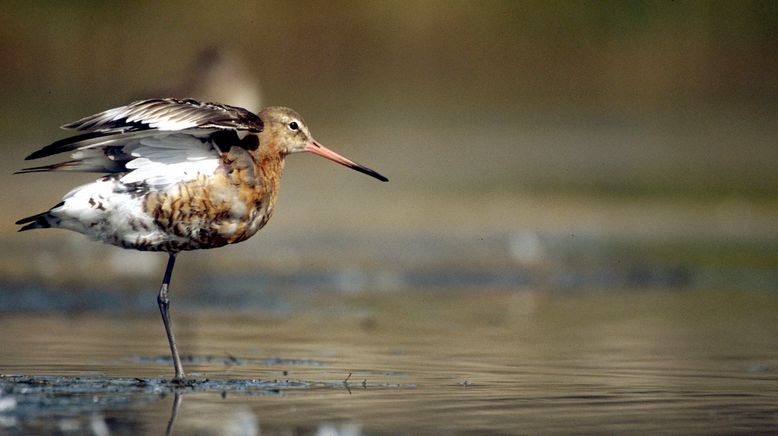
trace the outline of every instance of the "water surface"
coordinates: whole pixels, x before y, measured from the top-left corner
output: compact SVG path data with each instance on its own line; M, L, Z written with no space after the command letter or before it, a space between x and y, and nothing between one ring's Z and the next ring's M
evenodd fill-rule
M579 295L529 291L433 292L346 295L288 296L288 311L252 309L229 311L215 307L173 311L173 315L186 370L198 383L177 389L164 382L172 373L162 326L157 313L124 313L114 310L64 314L6 314L0 317L0 384L0 432L148 433L211 434L358 434L428 432L499 433L612 433L616 432L723 433L778 431L778 355L778 299L766 292L674 292L658 290L618 294L598 293Z

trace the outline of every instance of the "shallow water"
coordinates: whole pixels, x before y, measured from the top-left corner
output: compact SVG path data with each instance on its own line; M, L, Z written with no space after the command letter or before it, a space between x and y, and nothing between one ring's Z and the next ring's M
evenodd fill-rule
M123 313L112 310L66 314L7 314L0 316L0 388L0 433L46 432L164 434L167 429L179 434L356 434L428 432L499 433L609 433L621 432L700 433L778 432L778 298L767 292L676 292L657 291L576 295L544 292L395 293L375 295L328 294L311 297L290 294L286 311L227 311L218 308L173 310L173 319L187 371L198 382L188 387L173 387L164 381L173 373L158 313Z

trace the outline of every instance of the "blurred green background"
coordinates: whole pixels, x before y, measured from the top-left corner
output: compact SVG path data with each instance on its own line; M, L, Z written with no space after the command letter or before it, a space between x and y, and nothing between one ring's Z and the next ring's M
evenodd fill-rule
M267 105L286 105L300 111L319 141L391 178L385 185L312 156L290 157L275 215L266 228L248 242L214 251L182 255L176 275L193 289L216 289L241 295L259 288L285 288L384 291L417 287L476 290L484 287L557 289L714 288L778 289L778 2L649 2L449 1L417 2L4 2L0 5L1 106L3 211L0 223L0 272L9 302L32 289L129 289L144 293L157 285L164 263L163 255L122 251L62 230L17 234L14 220L52 207L71 187L97 178L94 174L10 175L30 152L65 135L58 125L140 98L171 96L213 100L254 109Z

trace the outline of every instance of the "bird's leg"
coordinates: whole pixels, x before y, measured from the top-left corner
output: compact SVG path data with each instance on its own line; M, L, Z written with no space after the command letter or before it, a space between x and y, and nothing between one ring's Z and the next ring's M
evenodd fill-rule
M181 383L185 382L185 376L179 355L177 349L175 338L172 329L169 311L170 302L168 296L169 285L176 257L176 253L170 253L169 258L163 280L157 299L159 307L165 328L175 368L175 377L174 382Z

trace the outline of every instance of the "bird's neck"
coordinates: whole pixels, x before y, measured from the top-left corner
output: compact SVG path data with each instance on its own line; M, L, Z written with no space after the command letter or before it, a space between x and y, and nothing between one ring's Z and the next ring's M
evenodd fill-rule
M272 180L271 185L277 186L277 184L280 179L284 168L285 162L284 156L274 155L260 155L258 163L260 169L259 174L263 182L267 180Z
M259 184L261 188L263 199L263 203L272 209L278 190L285 163L285 155L276 148L270 142L266 147L260 146L258 150L258 159L256 159L256 163L259 168L257 172Z
M257 150L257 157L255 160L260 169L259 173L261 178L272 178L278 180L281 176L284 167L285 155L274 142L268 141L267 143L261 144Z

